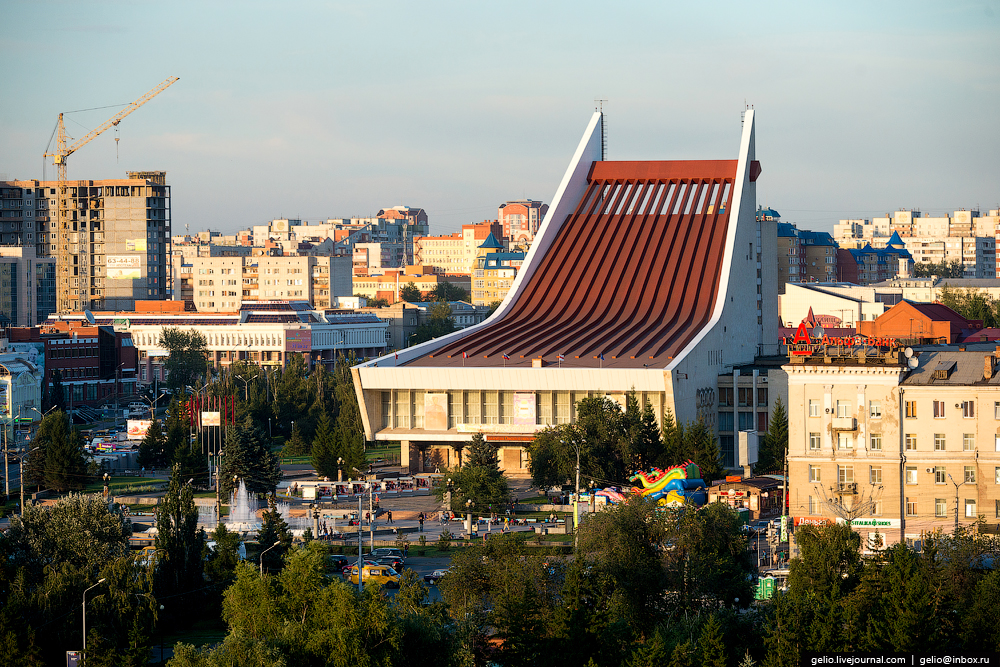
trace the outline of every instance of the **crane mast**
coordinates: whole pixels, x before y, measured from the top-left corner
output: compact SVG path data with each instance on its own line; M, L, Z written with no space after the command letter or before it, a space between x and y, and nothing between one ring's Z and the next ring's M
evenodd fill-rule
M81 310L89 308L92 287L91 283L90 252L88 221L83 218L71 220L69 203L71 199L67 179L67 165L68 157L108 129L116 126L127 116L177 81L178 77L171 76L79 140L68 147L63 113L58 114L57 149L55 153L45 153L43 157L52 157L58 172L57 201L57 225L56 278L57 312L64 313L71 311L74 307ZM77 294L73 296L71 288L72 283L71 276L77 277ZM78 259L74 268L71 257L75 254ZM76 199L81 199L78 191ZM79 206L75 200L74 208Z

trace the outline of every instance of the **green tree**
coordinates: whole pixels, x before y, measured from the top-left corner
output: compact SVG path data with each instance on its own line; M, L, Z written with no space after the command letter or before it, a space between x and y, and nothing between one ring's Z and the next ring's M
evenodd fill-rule
M164 365L165 370L168 374L166 381L171 388L178 389L195 384L198 378L205 376L208 371L207 360L207 342L204 335L193 329L185 332L178 328L164 328L160 334L159 346L167 350L169 355Z
M293 425L292 431L290 439L286 442L282 451L283 456L293 457L302 456L310 456L312 449L302 436L301 431L297 425Z
M964 277L964 266L961 260L954 260L950 263L943 259L941 263L921 262L914 263L914 276L919 277L926 277L937 276L943 278L960 278Z
M503 301L496 300L491 302L488 304L489 308L489 315L492 315L499 308Z
M475 433L465 448L466 453L464 463L467 466L487 468L490 472L499 474L498 459L498 450L496 446L488 442L481 433Z
M282 474L278 457L270 451L264 436L248 416L243 422L231 426L227 429L220 473L221 490L224 496L228 496L237 484L234 478L244 481L249 492L255 494L269 494L273 492L281 478Z
M759 474L776 473L783 474L785 457L788 444L788 420L784 405L779 396L773 407L767 433L763 437L758 455L758 460L754 468L755 473Z
M470 298L468 291L447 281L442 280L437 283L435 287L431 292L431 296L433 300L441 302L458 301L464 301L468 302Z
M181 466L173 465L168 491L156 509L157 527L155 545L157 550L156 569L156 581L158 592L167 595L189 593L201 586L203 569L202 552L206 540L204 531L197 527L198 513L194 503L192 486L183 477Z
M400 300L412 303L417 302L422 302L423 298L422 293L412 280L399 289Z
M363 297L366 301L366 307L377 308L387 307L390 305L387 299L381 298L366 297L363 295L353 295L356 297Z
M700 467L702 478L707 482L721 478L723 472L721 455L718 440L712 428L705 424L701 419L690 423L684 429L684 447L686 456Z
M65 410L65 392L62 381L62 374L60 369L53 369L52 376L51 387L49 391L49 405L46 409L46 411L50 408L54 407L59 411Z
M137 464L143 467L154 468L165 467L169 460L166 456L166 447L167 439L158 419L153 419L140 445L137 457Z
M360 471L365 468L367 460L366 456L363 423L353 380L350 369L357 361L352 355L337 365L334 392L337 407L337 413L335 433L336 441L336 455L342 459L342 466L345 471L356 469Z
M821 597L841 598L853 590L859 582L863 563L859 555L860 535L845 524L840 524L821 527L809 526L797 528L795 537L801 554L790 561L789 588L793 593L810 591Z
M701 656L700 665L707 667L726 667L727 663L726 647L723 637L722 626L715 614L711 614L703 626L699 641L699 645Z
M30 453L25 474L26 482L38 485L44 485L60 492L82 489L86 483L87 470L83 452L83 445L78 433L70 430L68 415L59 409L44 416L32 445L38 449Z
M272 506L269 510L262 513L262 526L258 536L258 541L261 551L261 561L264 571L277 571L281 569L284 555L290 548L292 544L292 536L287 524L280 515L276 507Z
M328 413L324 413L321 417L312 446L311 455L312 463L319 476L337 479L338 463L337 442L333 423ZM352 479L356 475L349 475Z
M430 307L427 321L417 327L411 344L415 345L450 333L455 330L455 323L450 306L445 302L438 302Z

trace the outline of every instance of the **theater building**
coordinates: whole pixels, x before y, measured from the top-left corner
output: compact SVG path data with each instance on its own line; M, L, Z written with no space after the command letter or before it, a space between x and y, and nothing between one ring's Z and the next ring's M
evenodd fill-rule
M716 395L717 377L764 354L775 354L777 337L776 280L773 260L776 241L775 222L756 220L755 182L761 170L755 158L754 113L747 110L736 160L605 161L602 154L603 116L598 112L591 118L521 269L499 309L486 322L357 366L353 370L367 439L402 441L403 463L412 472L461 463L461 449L477 431L500 447L500 466L511 475L527 473L528 461L523 447L539 429L574 421L577 401L588 396L607 396L623 404L627 392L634 390L660 417L668 407L682 422L702 418L714 423L718 404L702 397Z

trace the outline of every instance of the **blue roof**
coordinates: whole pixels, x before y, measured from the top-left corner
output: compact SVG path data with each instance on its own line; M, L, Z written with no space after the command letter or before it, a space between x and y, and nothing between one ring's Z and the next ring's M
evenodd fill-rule
M905 248L905 244L899 236L897 232L894 231L887 243L887 246L896 246L900 248Z
M791 223L785 223L777 222L777 237L795 237L800 235L799 230Z
M766 219L773 219L777 220L781 217L778 212L770 208L758 208L757 213L756 211L757 220Z
M837 246L837 245L832 236L826 232L800 231L799 236L807 245L824 246Z
M480 246L477 247L482 248L495 248L502 249L504 246L495 237L491 231L488 236Z

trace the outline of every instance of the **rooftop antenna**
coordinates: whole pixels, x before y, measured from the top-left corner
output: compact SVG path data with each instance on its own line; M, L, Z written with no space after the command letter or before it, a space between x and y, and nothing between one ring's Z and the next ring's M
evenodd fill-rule
M594 110L600 112L602 117L601 128L601 161L605 161L607 157L607 136L606 117L603 113L603 102L608 101L606 98L599 98L594 100L597 106Z

